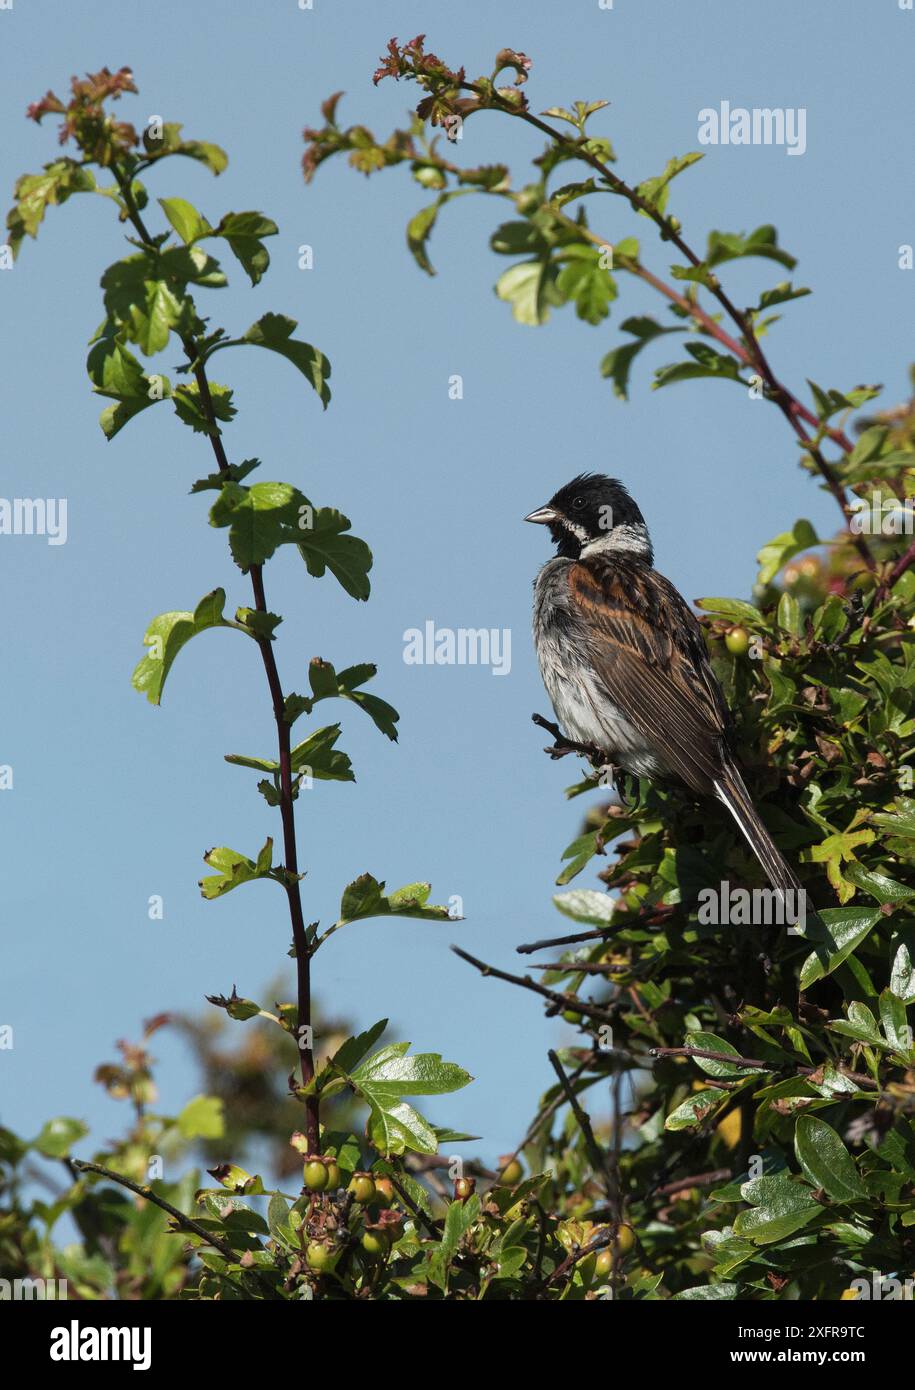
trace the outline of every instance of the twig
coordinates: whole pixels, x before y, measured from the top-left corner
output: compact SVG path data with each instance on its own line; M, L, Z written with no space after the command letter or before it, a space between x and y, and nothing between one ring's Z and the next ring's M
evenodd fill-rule
M733 1174L731 1169L723 1168L714 1171L682 1178L655 1189L652 1195L656 1197L670 1196L693 1187L706 1187L731 1180Z
M303 1086L307 1087L314 1078L315 1071L312 1047L302 1045L308 1036L311 1020L310 962L311 952L306 933L298 876L291 761L291 729L285 718L283 693L270 638L257 636L256 640L260 650L271 697L279 751L280 777L280 811L282 820L286 877L285 884L291 923L297 975L297 1030ZM221 438L204 363L199 360L199 348L192 334L182 334L181 342L198 386L201 403L208 425L208 435L219 472L225 475L229 470L229 463ZM159 254L133 197L131 178L113 163L112 171L122 195L129 219L144 245L153 253ZM319 1098L316 1094L305 1097L306 1130L310 1153L320 1154ZM256 611L268 613L261 565L250 565L250 573Z
M558 759L570 753L574 753L587 757L597 768L606 765L607 754L592 744L577 742L569 739L563 734L557 724L536 713L531 716L533 723L552 735L554 739L554 747L543 749L551 758Z
M608 927L556 938L547 938L531 943L526 943L516 947L516 952L520 954L531 954L538 950L548 948L574 944L593 939L606 938L607 934L611 929L608 923Z
M574 1115L583 1136L586 1148L594 1171L604 1173L607 1194L610 1198L614 1188L614 1180L605 1155L601 1151L596 1141L590 1119L578 1100L555 1050L550 1049L548 1053L548 1058L557 1076L568 1103Z
M556 1268L546 1280L547 1285L556 1282L567 1274L577 1262L585 1258L592 1253L604 1249L613 1241L615 1234L612 1230L606 1230L601 1232L588 1243L566 1257Z
M518 976L489 965L453 944L451 948L454 953L475 967L483 976L491 976L519 986L541 995L562 1010L573 1010L577 1013L589 1016L603 1022L612 1023L617 1010L608 1008L577 998L576 996L555 991L541 985L526 976Z
M717 1061L748 1069L757 1069L775 1073L786 1069L775 1063L708 1050L688 1047L649 1049L650 1054L655 1057L674 1056L694 1057ZM836 1068L841 1074L865 1088L881 1090L881 1084L868 1075L850 1070L841 1063L837 1063ZM822 1070L822 1063L820 1067L795 1067L793 1074L808 1077L814 1076Z
M195 1234L222 1254L232 1263L237 1263L238 1255L228 1244L154 1192L148 1185L137 1184L123 1175L96 1163L70 1158L66 1161L70 1167L80 1172L97 1174L126 1188L162 1209L183 1229Z

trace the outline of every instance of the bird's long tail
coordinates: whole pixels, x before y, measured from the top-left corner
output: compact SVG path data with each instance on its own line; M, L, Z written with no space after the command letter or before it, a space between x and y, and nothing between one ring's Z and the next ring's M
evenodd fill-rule
M715 793L731 813L764 871L773 889L781 896L786 908L801 913L805 900L800 882L781 854L759 816L738 770L733 766L726 767L721 777L714 782ZM793 896L786 899L787 892Z

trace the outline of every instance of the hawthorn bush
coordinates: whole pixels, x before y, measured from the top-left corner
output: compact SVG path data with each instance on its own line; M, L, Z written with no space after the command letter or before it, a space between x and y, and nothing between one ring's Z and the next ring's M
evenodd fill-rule
M605 323L628 275L646 282L665 300L669 318L626 317L599 370L624 401L638 354L691 333L680 358L654 369L654 388L713 376L777 407L793 431L802 465L837 500L844 528L822 539L804 518L760 548L758 581L749 599L711 597L700 601L709 649L736 719L752 789L786 857L798 863L811 909L799 929L765 918L758 869L732 823L672 791L623 777L617 798L596 803L564 855L555 905L578 929L572 934L518 947L526 955L552 950L536 981L462 955L478 968L547 997L547 1010L579 1024L582 1045L551 1056L559 1078L534 1124L559 1109L566 1121L552 1139L544 1123L527 1155L537 1170L575 1153L581 1165L557 1210L580 1221L583 1248L610 1229L611 1291L620 1298L823 1299L898 1291L915 1270L915 1051L907 1010L915 1001L915 803L910 762L915 724L915 546L915 403L861 415L880 388L831 389L810 382L810 400L801 399L777 376L762 344L781 306L811 292L785 279L763 290L752 307L737 308L719 278L728 261L755 256L791 271L796 263L769 224L748 233L710 230L704 252L695 251L668 205L673 181L702 155L674 156L660 175L630 182L615 171L615 148L593 120L606 101L582 101L533 113L524 90L532 60L503 48L490 73L472 80L426 50L423 35L404 45L392 40L373 78L415 81L423 94L410 125L379 141L365 125L341 125L338 94L323 104L324 127L306 130L305 180L328 158L342 154L363 175L401 165L435 198L408 219L407 244L421 270L433 274L428 245L438 216L454 197L472 194L498 200L491 250L511 261L494 286L521 325L539 326L564 305L590 326ZM488 113L529 124L547 138L529 173L515 180L495 147L491 163L469 169L455 161L463 125ZM675 258L664 279L614 212L634 212ZM595 1135L580 1100L586 1092L612 1118L605 1135ZM595 868L603 888L565 886ZM556 737L552 757L573 751L553 725L536 716ZM567 795L600 789L592 769Z

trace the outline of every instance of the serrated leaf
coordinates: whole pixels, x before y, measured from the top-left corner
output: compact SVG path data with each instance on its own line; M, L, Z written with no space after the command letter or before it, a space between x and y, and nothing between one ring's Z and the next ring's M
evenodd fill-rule
M354 775L348 755L334 747L342 729L339 724L334 724L315 731L291 750L291 764L293 772L305 774L319 780L355 781Z
M366 600L371 592L368 574L372 566L372 554L367 544L359 538L348 534L350 522L343 514L332 508L314 509L311 525L300 532L296 538L300 552L312 577L322 577L328 569L351 596L359 600Z
M150 649L137 665L132 676L132 685L138 691L145 694L150 703L160 705L165 681L178 652L195 636L201 632L213 627L239 628L239 625L223 618L225 591L219 587L201 600L194 612L180 611L161 614L152 620L144 636L144 645Z
M217 847L204 854L204 861L218 871L215 875L207 876L199 884L203 898L212 899L221 896L244 883L271 876L273 838L268 837L256 860L252 860L241 854L226 847Z
M213 230L206 218L191 204L181 198L159 198L158 201L171 225L186 245L191 245L194 241L211 234Z
M416 1110L400 1098L406 1096L446 1094L461 1089L472 1080L470 1074L456 1064L443 1061L439 1054L408 1054L409 1043L396 1043L383 1048L346 1075L349 1082L370 1107L370 1134L373 1142L383 1154L402 1153L408 1148L421 1153L437 1152L438 1143L434 1130Z
M763 586L769 584L784 565L797 554L819 544L819 540L814 529L809 521L802 519L797 521L791 531L780 534L767 544L758 552L757 559L760 566L758 577L758 583Z
M331 372L331 364L322 352L305 342L291 337L298 323L289 317L274 313L267 313L248 328L241 341L273 351L289 360L305 377L319 396L326 409L331 397L328 381Z
M421 882L409 884L386 896L384 892L385 884L377 880L370 874L364 873L345 888L341 901L339 923L343 924L372 917L397 916L438 921L453 920L447 907L427 904L431 888L429 883Z
M177 1116L177 1125L182 1137L186 1140L222 1138L224 1130L223 1100L219 1097L200 1095L188 1102Z
M664 327L648 315L627 318L620 326L622 331L630 333L635 337L633 342L623 344L607 353L600 363L601 376L612 380L615 394L620 399L627 400L629 377L634 360L647 344L659 337L673 333L680 333L687 330L679 327Z

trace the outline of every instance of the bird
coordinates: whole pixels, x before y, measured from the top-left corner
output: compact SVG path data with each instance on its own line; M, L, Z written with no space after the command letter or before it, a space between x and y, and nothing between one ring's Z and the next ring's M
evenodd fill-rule
M569 739L600 751L613 764L638 777L684 785L698 800L714 797L729 811L777 895L804 893L795 874L781 854L758 813L743 778L735 751L733 720L723 692L711 666L700 623L675 586L655 569L651 538L641 510L621 481L602 474L582 473L557 491L550 501L523 519L548 528L558 553L541 567L534 584L533 637L541 675L557 718Z

